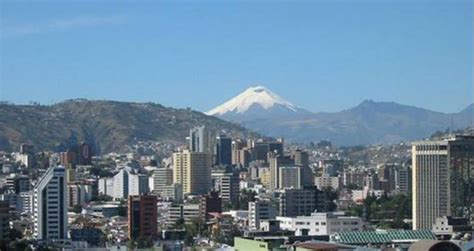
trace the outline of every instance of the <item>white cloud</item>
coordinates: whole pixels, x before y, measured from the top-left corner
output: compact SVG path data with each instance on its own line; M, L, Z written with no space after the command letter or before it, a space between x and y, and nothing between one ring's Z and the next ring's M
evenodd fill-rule
M47 33L61 31L65 31L78 28L94 27L103 25L120 23L124 18L121 16L99 17L83 16L81 17L76 17L68 19L62 19L52 20L35 24L21 25L13 25L9 26L2 24L3 27L1 27L0 32L3 36L25 36L30 35Z

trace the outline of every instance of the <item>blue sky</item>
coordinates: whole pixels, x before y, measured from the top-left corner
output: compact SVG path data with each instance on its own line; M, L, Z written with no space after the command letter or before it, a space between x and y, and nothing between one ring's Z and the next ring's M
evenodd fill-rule
M174 107L192 107L197 110L205 111L227 100L252 85L263 85L299 106L312 111L336 111L354 106L366 99L381 101L393 101L446 112L458 111L473 102L473 2L468 0L424 1L393 0L377 1L150 1L141 2L93 1L4 1L0 2L1 24L0 100L22 103L33 101L48 104L71 98L108 99L128 101L151 101Z

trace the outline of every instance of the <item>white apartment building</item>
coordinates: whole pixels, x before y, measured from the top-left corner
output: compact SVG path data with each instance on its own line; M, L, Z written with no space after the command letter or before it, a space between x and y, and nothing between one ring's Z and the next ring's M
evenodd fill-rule
M141 174L137 174L130 168L127 167L123 169L113 177L113 198L118 199L124 199L131 195L139 195L149 192L149 187L148 182L149 180L147 175Z
M313 235L331 235L335 233L347 231L362 231L364 224L362 218L358 217L344 216L343 213L312 213L311 216L284 217L280 216L275 218L280 221L280 229L294 231L296 236Z

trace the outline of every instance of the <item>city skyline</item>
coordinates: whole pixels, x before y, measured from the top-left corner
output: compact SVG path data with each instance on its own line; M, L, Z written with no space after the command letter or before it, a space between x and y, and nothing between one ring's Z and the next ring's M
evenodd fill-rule
M206 111L222 103L249 87L261 84L301 107L313 112L325 111L332 112L350 108L367 99L396 102L442 112L458 112L473 102L472 47L472 3L468 1L402 2L349 4L344 2L330 3L325 1L269 4L265 2L232 2L225 5L214 2L206 2L200 5L190 2L164 3L117 4L112 7L109 2L64 4L56 3L17 3L2 1L0 84L0 100L21 103L32 101L49 104L72 98L100 99L142 102L154 102L173 107L189 107L201 111ZM415 89L424 91L422 98Z

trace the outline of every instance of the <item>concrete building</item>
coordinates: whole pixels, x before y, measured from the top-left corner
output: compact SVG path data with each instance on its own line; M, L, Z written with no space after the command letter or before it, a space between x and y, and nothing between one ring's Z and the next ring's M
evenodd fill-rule
M221 197L223 201L228 203L233 202L239 199L240 189L240 179L238 173L226 172L212 172L212 178L214 182L214 189L219 191Z
M473 230L472 226L469 221L468 219L463 218L459 218L447 216L443 216L436 219L435 223L433 224L432 229L433 233L437 235L451 236L457 233L462 234L472 234Z
M397 193L408 193L411 191L412 175L411 167L406 165L401 165L403 166L398 166L395 171L395 189Z
M154 170L151 178L152 182L150 183L150 187L152 192L161 196L163 196L165 192L165 190L167 190L169 186L173 185L173 169L169 168L159 168L155 170Z
M214 191L210 191L207 195L200 196L200 207L201 215L202 219L206 219L208 215L208 213L221 213L222 211L222 199L223 198L219 197L219 193Z
M114 179L112 178L102 178L98 180L98 191L99 195L107 195L111 197L114 197Z
M8 242L10 238L10 207L9 203L4 201L0 201L0 240Z
M28 191L26 192L22 192L19 194L18 201L17 211L20 213L27 213L33 215L33 211L34 195L33 191Z
M128 201L128 235L129 239L135 240L139 237L144 237L157 238L157 197L153 195L142 195L140 196L129 196Z
M280 167L279 169L278 176L279 174L278 183L278 188L282 189L289 188L301 188L303 184L303 176L302 167L295 166L291 167L290 166L286 166L284 167Z
M342 181L344 186L346 187L350 185L352 185L360 188L364 187L365 183L365 178L367 174L364 170L356 169L345 169L343 172L342 177Z
M280 172L282 167L288 166L293 167L294 165L294 160L289 156L282 156L273 152L269 152L268 155L268 160L270 167L270 189L280 189L281 182L280 181L280 176L281 178Z
M197 195L205 194L211 190L211 168L212 164L211 160L212 158L210 154L202 152L191 152L187 150L183 150L182 152L173 153L173 182L176 183L181 184L183 188L183 193Z
M474 172L471 171L474 166L474 136L465 136L457 135L450 138L439 140L414 142L412 146L412 174L413 178L412 187L413 204L412 209L413 213L413 229L430 229L438 217L446 216L450 216L466 218L474 222L473 212L474 191Z
M189 150L192 152L208 153L209 154L213 153L212 148L213 143L211 139L211 136L209 132L205 127L206 126L199 126L191 129L190 128L189 145Z
M326 175L322 175L324 176L315 177L315 185L319 188L321 189L326 188L330 188L334 190L338 190L340 186L340 181L339 177L335 177Z
M309 235L333 235L331 234L347 231L363 231L364 224L362 218L358 217L344 216L344 213L335 213L332 212L328 213L313 213L309 216L283 217L277 217L276 219L280 221L280 229L285 230L294 231L296 236Z
M201 206L200 204L175 204L170 207L168 211L167 226L171 226L175 225L178 220L184 220L185 223L189 223L196 219L202 217Z
M233 150L232 153L232 164L234 165L238 165L244 167L248 167L251 160L251 153L249 149L247 148L242 148L244 149Z
M282 190L280 195L279 206L279 216L287 216L291 217L296 216L307 216L314 212L318 207L318 191L316 187L306 187L299 189L288 189Z
M161 198L167 199L179 203L183 201L183 192L182 185L176 183L165 187L164 188L160 194Z
M17 194L31 190L31 183L30 179L27 175L23 175L13 174L5 180L8 188L13 189L13 191Z
M137 174L133 169L129 167L125 167L118 173L113 177L113 198L120 199L124 199L131 195L140 195L145 194L149 192L149 187L148 182L149 180L147 175L143 174Z
M232 139L223 135L221 135L216 138L216 152L215 150L216 158L216 162L215 162L217 165L230 166L232 165Z
M277 215L277 211L274 206L271 205L270 201L260 200L253 202L249 202L248 209L249 225L250 229L256 230L260 229L260 221L263 220L269 220L274 219Z
M67 189L68 195L68 205L69 207L82 206L90 201L92 197L92 186L88 184L76 183L72 183L74 184L68 184L68 191Z
M65 168L61 166L54 167L50 167L37 183L34 189L34 237L39 240L62 239L67 239L67 228L68 224L67 211L67 189Z

